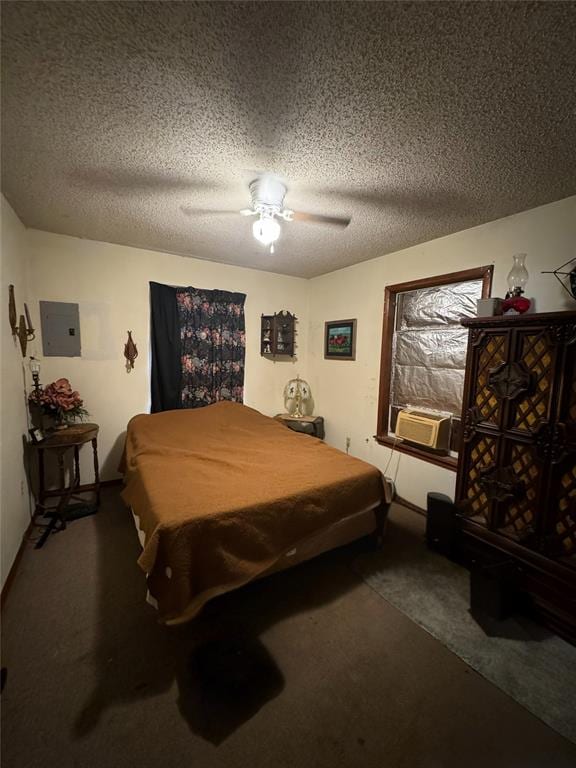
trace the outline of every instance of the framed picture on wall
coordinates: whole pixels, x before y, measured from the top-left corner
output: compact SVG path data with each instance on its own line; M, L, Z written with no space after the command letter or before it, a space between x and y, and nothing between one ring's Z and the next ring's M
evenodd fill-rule
M334 321L325 323L324 359L345 360L355 360L356 332L356 319Z

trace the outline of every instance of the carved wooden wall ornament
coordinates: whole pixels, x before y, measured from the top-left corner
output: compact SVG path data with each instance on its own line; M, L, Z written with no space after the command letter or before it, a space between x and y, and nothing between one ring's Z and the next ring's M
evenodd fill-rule
M128 330L128 338L126 343L124 347L124 355L126 359L126 369L129 374L134 368L134 362L138 355L138 351L135 343L132 338L132 332Z

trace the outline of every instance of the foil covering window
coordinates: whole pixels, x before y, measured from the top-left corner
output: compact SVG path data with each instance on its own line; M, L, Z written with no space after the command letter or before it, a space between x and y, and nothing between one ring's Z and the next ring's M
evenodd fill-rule
M393 341L390 404L390 427L394 428L398 411L408 405L448 412L459 419L461 413L468 331L460 326L460 318L476 316L476 300L482 296L482 280L473 280L422 289L398 294Z

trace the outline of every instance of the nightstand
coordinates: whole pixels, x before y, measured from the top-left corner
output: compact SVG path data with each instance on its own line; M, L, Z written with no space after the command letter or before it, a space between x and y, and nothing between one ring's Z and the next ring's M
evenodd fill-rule
M274 418L284 424L289 428L295 431L300 432L314 436L320 439L324 439L324 421L323 417L306 416L299 418L294 417L288 414L277 414Z

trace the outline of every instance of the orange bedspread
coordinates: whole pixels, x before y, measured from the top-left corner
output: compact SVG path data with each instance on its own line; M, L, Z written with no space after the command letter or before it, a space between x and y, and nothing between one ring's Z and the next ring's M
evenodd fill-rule
M122 496L137 516L146 541L138 563L148 575L148 588L157 601L161 620L171 625L191 619L210 598L252 580L273 565L280 556L311 535L328 528L338 520L379 503L383 496L380 471L364 462L348 456L310 436L293 432L278 422L240 404L223 402L200 409L171 411L157 414L136 416L129 422L125 452L125 489Z

